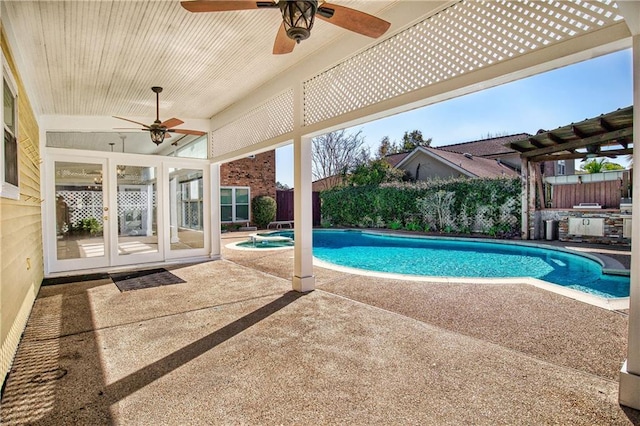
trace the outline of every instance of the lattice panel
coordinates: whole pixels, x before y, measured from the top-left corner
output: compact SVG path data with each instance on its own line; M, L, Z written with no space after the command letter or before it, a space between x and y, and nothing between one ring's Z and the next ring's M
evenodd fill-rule
M95 218L102 225L103 211L103 193L100 191L75 191L63 190L56 192L56 196L62 196L65 203L67 204L69 213L69 220L72 225L77 226L80 221L84 219ZM146 211L148 208L148 193L145 191L121 191L117 193L118 205L118 216L122 216L127 211L135 210ZM152 198L152 202L155 207L155 191Z
M79 222L84 219L95 218L102 226L103 208L103 193L100 191L76 191L62 190L56 192L56 196L62 196L64 201L68 205L69 221L73 226L78 226Z
M117 195L118 203L118 215L120 216L127 212L134 210L146 211L149 207L148 202L148 195L147 191L119 191ZM155 198L151 201L155 203Z
M463 1L330 69L304 82L304 125L308 126L458 76L609 25L622 19L613 1L517 1Z
M293 104L294 98L293 89L273 98L242 116L233 122L217 130L212 132L211 156L214 157L238 150L287 133L293 131Z

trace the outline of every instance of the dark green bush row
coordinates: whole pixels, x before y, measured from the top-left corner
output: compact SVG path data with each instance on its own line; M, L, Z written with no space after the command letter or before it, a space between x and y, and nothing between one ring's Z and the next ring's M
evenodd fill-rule
M464 232L507 233L519 228L521 184L519 178L500 178L498 179L458 179L423 181L414 183L391 183L378 186L352 186L332 189L321 193L322 205L322 215L326 225L340 226L385 227L397 229L455 232ZM453 193L448 195L446 205L438 206L440 220L433 222L425 210L433 200L443 199L442 194ZM447 220L442 219L442 213L446 214Z

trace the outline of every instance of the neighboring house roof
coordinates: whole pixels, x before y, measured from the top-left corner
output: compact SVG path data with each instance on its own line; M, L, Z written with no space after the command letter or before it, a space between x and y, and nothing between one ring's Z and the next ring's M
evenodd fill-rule
M485 177L489 178L494 177L509 176L516 177L520 175L512 169L495 160L469 155L446 151L440 148L422 147L417 147L396 165L396 168L402 168L403 164L409 162L412 157L422 154L427 155L446 164L464 174L470 177Z
M459 153L461 154L468 153L476 157L487 157L504 155L518 153L515 150L504 145L509 143L528 138L532 136L526 133L520 133L511 135L485 139L461 143L437 147L442 150Z
M384 157L384 158L392 167L396 167L398 163L399 163L407 157L412 151L408 151L406 152L391 154Z

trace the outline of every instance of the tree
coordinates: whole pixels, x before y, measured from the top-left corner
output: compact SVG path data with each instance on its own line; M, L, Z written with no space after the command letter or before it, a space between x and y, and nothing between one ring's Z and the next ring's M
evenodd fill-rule
M624 167L619 164L610 162L605 158L599 159L601 160L595 159L589 161L581 166L581 169L586 172L591 174L594 173L599 173L606 170L624 170Z
M322 179L335 176L340 176L344 177L354 170L359 164L366 164L370 157L369 149L365 144L365 140L361 130L355 133L346 133L346 130L341 130L328 133L317 137L312 140L312 171L314 180Z
M286 184L284 184L278 181L276 183L276 190L287 190L292 189Z
M379 185L386 182L394 182L407 180L405 172L399 169L392 168L388 162L385 159L381 158L369 162L368 164L362 164L357 167L348 178L348 182L353 185L359 186L364 185Z
M402 140L402 151L411 151L419 146L429 147L432 141L431 137L426 140L424 139L421 130L414 130L410 132L405 131Z
M389 155L396 154L402 151L396 142L392 142L388 136L384 136L381 140L379 146L377 150L377 158L380 159L385 157Z

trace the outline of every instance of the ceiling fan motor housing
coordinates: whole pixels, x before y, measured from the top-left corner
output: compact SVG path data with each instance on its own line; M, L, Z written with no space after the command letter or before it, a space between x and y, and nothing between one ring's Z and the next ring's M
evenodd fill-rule
M309 38L311 29L312 29L319 3L315 0L309 1L283 1L279 2L284 24L286 29L287 36L298 43L303 40Z

